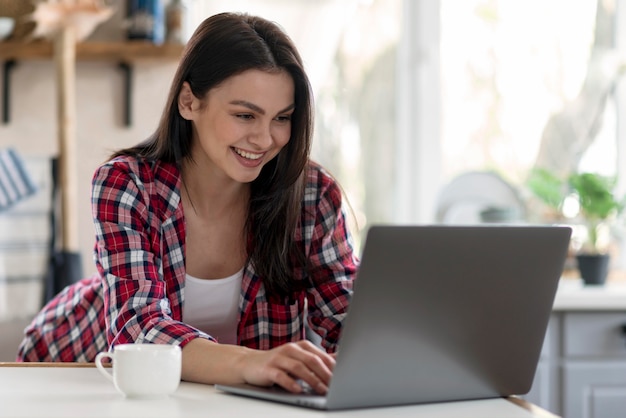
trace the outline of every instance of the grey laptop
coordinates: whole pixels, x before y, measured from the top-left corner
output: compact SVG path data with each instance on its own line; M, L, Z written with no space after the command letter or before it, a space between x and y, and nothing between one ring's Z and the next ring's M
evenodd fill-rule
M227 386L215 385L220 391L328 410L500 397L528 393L532 384L559 280L567 253L571 229L564 226L478 226L373 226L368 231L354 292L339 345L336 365L327 395L291 394L279 388L264 388L248 385Z

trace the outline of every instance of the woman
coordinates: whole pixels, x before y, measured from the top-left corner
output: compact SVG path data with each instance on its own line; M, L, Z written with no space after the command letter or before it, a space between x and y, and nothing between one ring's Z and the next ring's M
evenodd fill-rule
M247 15L223 13L204 20L189 41L173 81L165 109L156 133L140 145L116 152L93 176L92 203L96 234L95 258L98 274L65 289L41 311L28 328L18 354L20 361L93 361L97 353L121 343L159 343L180 345L183 353L182 379L205 383L228 383L277 384L295 393L301 390L298 378L323 394L327 389L334 364L334 353L350 297L358 261L346 226L339 187L322 168L309 160L312 129L312 102L310 86L297 50L289 38L274 23ZM312 330L320 335L322 350L304 339L305 317Z

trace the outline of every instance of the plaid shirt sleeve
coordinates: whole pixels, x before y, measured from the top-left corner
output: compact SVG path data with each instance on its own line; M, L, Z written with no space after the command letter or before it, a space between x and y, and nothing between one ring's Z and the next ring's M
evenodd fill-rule
M311 329L322 337L322 345L329 352L335 352L342 325L352 295L353 283L359 262L355 254L352 238L346 223L345 211L342 202L342 193L337 183L318 165L312 164L309 170L305 199L305 207L302 232L309 262L307 299L308 305L308 319Z
M178 305L182 298L179 284L174 277L164 277L163 270L162 237L163 224L167 221L166 206L159 197L150 165L143 163L118 161L104 165L95 173L93 181L92 203L96 237L96 265L103 280L103 287L106 333L109 345L134 342L142 342L183 345L197 337L211 338L205 334L183 323L178 309L173 318L171 304Z

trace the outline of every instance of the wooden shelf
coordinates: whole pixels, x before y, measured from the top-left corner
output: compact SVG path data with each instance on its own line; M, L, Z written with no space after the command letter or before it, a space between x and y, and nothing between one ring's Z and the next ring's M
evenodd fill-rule
M143 41L97 42L87 42L77 43L76 50L76 60L83 60L133 62L139 60L150 59L176 61L181 57L184 46L177 44L168 44L156 45L152 43ZM53 59L53 48L52 43L45 41L22 42L18 41L0 41L0 60L41 60Z
M116 62L124 74L124 125L131 126L131 113L132 75L133 71L132 64L139 61L178 61L183 53L184 45L168 43L157 45L147 41L92 42L88 41L76 44L76 61L95 61ZM28 60L53 60L53 45L50 41L0 41L0 61L4 61L3 68L2 120L5 125L10 122L10 75L17 62Z

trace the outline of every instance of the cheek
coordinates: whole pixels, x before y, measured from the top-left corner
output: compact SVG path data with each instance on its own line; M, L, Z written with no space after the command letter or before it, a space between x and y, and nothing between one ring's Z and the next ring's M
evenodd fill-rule
M274 139L276 145L281 148L285 146L289 141L291 136L291 127L289 126L284 126L276 129L273 135Z
M233 138L237 138L241 134L234 125L230 123L224 118L211 118L203 122L203 132L205 133L205 137L212 142L221 143L228 143L233 141Z

